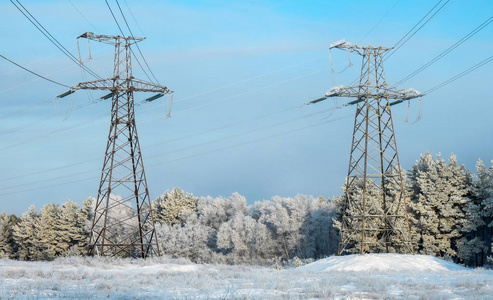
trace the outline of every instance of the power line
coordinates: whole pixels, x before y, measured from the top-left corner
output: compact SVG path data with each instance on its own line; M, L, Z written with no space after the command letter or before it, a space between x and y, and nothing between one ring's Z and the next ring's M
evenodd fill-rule
M316 115L323 114L323 113L332 112L341 107L334 107L327 109L312 113L299 117L279 122L266 126L260 127L242 132L219 138L205 142L193 145L194 146L189 146L158 154L153 156L149 156L148 158L152 158L161 156L165 154L169 154L177 152L182 152L189 149L193 148L200 147L210 144L212 144L226 140L238 137L252 133L257 132L287 124L304 119L312 117ZM158 145L157 143L152 146Z
M129 11L134 21L142 34L145 36L145 34L142 29L138 23L129 6L126 0L124 0L125 4L127 7L127 8Z
M247 95L258 91L264 89L269 88L273 86L279 85L295 80L313 75L322 72L320 71L315 71L310 73L302 75L286 80L276 83L267 85L260 88L254 89L247 92L241 93L219 100L207 103L205 103L201 105L193 107L183 110L179 111L180 113L197 109L222 102L241 96Z
M22 8L15 4L13 0L9 1L31 22L48 40L52 43L65 55L75 63L92 75L98 79L102 79L100 76L83 64L60 43L33 15L17 0L16 1Z
M89 24L97 31L99 32L98 28L91 23L82 13L73 3L71 0L68 0L69 2L74 8L88 23Z
M312 117L321 114L339 109L341 107L335 107L308 114L303 116L280 122L270 125L261 127L244 132L231 135L200 143L194 145L172 150L167 152L161 152L158 154L146 157L150 159L162 157L163 155L167 155L175 153L181 153L186 150L190 149L204 146L210 144L214 144L222 141L227 140L246 135L252 133L257 132L287 124L300 120ZM93 172L93 170L89 170L59 177L48 179L40 180L27 183L30 184L39 183L43 182L50 181L57 179L70 177L88 173ZM3 187L2 190L17 188L17 187L25 185L25 184L6 187ZM89 162L93 162L96 160L91 160L81 163L72 164L69 166L74 166L84 164ZM167 144L173 142L173 141L167 141L163 143L154 144L154 146L161 144ZM37 175L45 172L41 171L39 172L35 172L29 175ZM68 166L53 168L52 170L57 170L62 169ZM16 176L19 178L24 176Z
M451 46L442 52L434 58L416 70L399 81L394 85L399 85L404 82L415 76L448 54L466 41L480 31L490 24L493 20L493 16L492 16L477 27Z
M35 103L26 107L17 110L10 113L5 113L7 114L0 115L0 119L4 119L13 115L16 115L25 112L34 108L40 106L44 104L53 102L54 101L53 99L49 99L41 102Z
M0 146L0 151L2 151L10 149L39 139L44 138L51 135L60 133L73 129L77 128L95 121L102 118L107 117L107 113L97 116L94 117L86 121L80 122L66 127L49 132L29 139L25 140L12 144L1 147Z
M299 128L292 130L286 131L268 136L251 140L244 142L222 147L207 151L194 154L187 156L165 161L158 162L151 165L147 169L160 165L188 159L203 155L209 154L226 150L243 146L254 143L272 139L281 136L305 130L319 126L345 119L353 115L346 115L336 119L332 119ZM23 190L4 193L0 193L0 196L4 196L43 189L53 187L76 183L79 183L84 181L95 180L99 177L95 177L86 178L62 183ZM86 172L81 172L74 175L79 175ZM51 179L45 181L52 181Z
M163 164L168 163L174 162L195 157L202 155L209 154L238 147L246 145L253 143L271 139L277 137L301 131L323 125L344 119L354 116L351 113L351 115L347 115L334 119L306 126L292 130L287 131L272 135L256 139L233 145L215 149L209 151L203 152L197 154L191 155L176 159L155 163L150 165L150 168Z
M62 86L69 88L69 86L58 82L50 79L39 74L24 67L16 63L2 55L0 55L2 58L22 69L30 73L43 79L56 84Z
M391 57L395 52L396 52L419 31L431 20L435 17L435 15L439 12L447 5L450 0L448 0L440 7L416 30L410 35L409 34L437 7L443 0L440 0L419 22L407 33L403 36L403 38L393 46L394 49L386 54L385 57L384 61ZM402 43L400 42L404 39L405 39ZM407 34L408 35L410 36L406 38ZM400 45L398 44L401 43ZM396 46L399 45L398 47Z
M392 55L396 52L413 36L420 30L439 12L450 0L448 0L429 18L418 28L415 32L411 34L411 32L428 17L443 0L439 0L435 5L435 6L428 11L404 36L391 48L395 48L392 51L388 52L383 56L385 61ZM351 86L355 84L359 79L359 77L357 77L347 86ZM409 33L411 35L408 37ZM405 39L404 43L402 41Z
M107 0L105 0L106 3L109 10L122 35L125 36L124 32L123 31L112 10ZM134 53L131 47L130 48L132 54L135 58L138 64L146 76L149 80L149 81L153 82L152 80L143 67L138 58Z
M5 193L1 193L0 196L4 196L9 195L21 193L32 191L39 190L47 188L61 186L74 183L79 183L85 181L93 180L97 178L98 177L90 177L92 178L87 178L73 181L69 182L60 183L47 186L45 186L34 188L27 189L19 191Z
M302 75L280 82L261 87L244 93L240 93L223 99L201 105L183 110L178 112L183 112L204 107L210 105L225 101L241 96L245 95L274 86L282 84L301 78L312 75L319 72L319 71L314 72ZM0 151L5 150L38 140L41 138L62 132L67 131L78 128L77 126L69 126L64 128L57 130L38 136L36 136L20 142L5 146L0 148ZM14 129L9 130L12 131L22 129L33 125L43 121L51 117L47 117L34 121L27 125L21 125ZM96 119L92 119L88 122L93 122L100 119L105 115L101 115ZM82 108L79 106L85 106L92 103L90 102L87 104L81 104L74 109ZM138 106L147 102L141 101L135 105ZM260 75L253 77L256 78L264 75ZM269 73L270 74L278 71L274 71Z
M27 128L31 126L36 125L43 122L54 118L61 115L65 114L65 112L57 112L57 113L38 119L32 122L14 127L6 130L0 131L0 136L14 132L23 129ZM97 103L92 101L79 105L72 109L73 110L77 110L85 107L95 103Z
M136 45L139 52L147 67L149 71L158 84L160 84L156 77L152 71L143 54L138 43ZM122 10L118 1L119 0L115 0L123 18L130 33L133 39L134 38L135 38L128 23Z
M492 61L493 61L493 56L490 56L473 66L456 75L449 79L437 85L426 91L425 90L425 94L428 94L433 92L441 88L466 75L475 70Z
M393 5L389 8L379 21L356 43L359 44L380 24L393 9L400 1L401 0L396 0Z
M245 123L269 117L278 114L293 110L299 108L299 106L294 106L281 110L269 113L248 119L243 120L225 125L205 130L201 132L196 133L166 141L145 146L143 148L147 149L153 147L160 145L166 144L170 144L175 142L188 139L194 137L201 136L201 135L219 130L228 128ZM44 170L16 176L11 176L3 178L0 178L0 182L9 181L15 179L23 178L35 175L44 174L53 171L85 164L97 161L100 159L93 159L73 164L61 166L50 169L44 169Z

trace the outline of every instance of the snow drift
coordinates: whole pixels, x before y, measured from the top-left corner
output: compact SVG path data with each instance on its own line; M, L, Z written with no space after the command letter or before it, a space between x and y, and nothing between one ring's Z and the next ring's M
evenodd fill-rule
M435 257L427 255L382 254L366 254L364 255L334 256L314 262L299 268L300 270L318 272L329 272L352 271L358 272L367 271L390 272L408 272L431 271L461 271L469 269L448 261Z
M182 299L374 299L493 299L493 271L484 269L468 269L431 256L386 254L367 254L329 257L301 267L278 270L270 266L229 265L211 264L195 264L188 260L162 257L143 260L89 257L74 257L60 258L53 261L37 261L31 262L0 259L0 299Z

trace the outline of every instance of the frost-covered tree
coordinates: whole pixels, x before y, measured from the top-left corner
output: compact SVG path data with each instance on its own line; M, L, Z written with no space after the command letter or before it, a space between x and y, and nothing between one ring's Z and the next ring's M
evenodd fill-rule
M201 262L210 263L214 262L227 263L224 249L219 249L217 245L217 236L219 229L223 223L227 222L238 214L244 215L247 211L246 200L243 196L236 193L227 198L218 198L206 197L196 201L196 207L194 210L188 209L183 209L178 213L175 214L177 222L165 222L156 224L156 230L162 252L173 257L185 257L197 262ZM188 198L194 200L190 194L186 194L178 188L174 188L182 195L190 195ZM182 208L191 206L179 206Z
M457 251L457 255L459 259L459 262L474 266L479 266L483 264L481 254L488 249L487 245L480 235L477 234L480 229L486 224L483 219L484 215L480 205L479 205L471 201L466 204L464 208L464 223L461 232L462 236L456 241Z
M34 205L29 207L27 212L23 214L20 222L13 227L13 232L14 240L18 246L18 251L16 257L21 260L36 260L39 256L39 238L38 234L39 228L39 216L36 211Z
M38 248L39 251L36 259L43 260L51 260L63 253L65 249L62 241L63 237L60 236L60 217L61 213L60 208L57 204L46 204L40 211L39 225L37 234L39 239Z
M217 244L218 248L226 250L231 258L233 263L242 263L263 262L272 256L273 252L271 240L272 238L271 234L267 226L259 222L250 216L239 213L227 222L223 223L219 229L217 236Z
M0 216L0 258L13 258L17 250L16 243L15 245L13 234L13 228L20 220L14 215L9 215L4 211Z
M246 198L237 193L233 193L229 198L225 198L219 197L218 198L206 197L201 198L197 205L197 209L200 222L213 228L217 231L223 223L229 220L239 213L245 214L248 210L246 202Z
M428 151L415 163L409 175L412 192L411 202L412 224L418 236L418 252L425 254L430 254L442 257L446 254L457 258L457 247L462 244L459 241L463 234L464 228L470 225L466 217L466 206L472 211L471 200L467 197L471 183L471 175L464 167L458 165L455 155L451 154L448 165L439 154L435 161Z
M156 230L161 251L167 255L177 258L187 258L197 263L209 263L214 262L214 254L209 246L209 240L213 230L212 228L200 223L196 213L192 213L184 218L184 223L171 225L166 223L156 224Z
M71 201L67 201L62 206L61 210L58 234L59 247L64 250L59 254L66 256L69 249L71 249L71 254L79 254L83 252L87 245L87 234L85 230L86 217L84 212L79 207L77 204Z
M338 249L339 236L334 224L334 219L337 213L337 209L335 205L335 199L330 200L326 200L322 197L315 198L317 199L310 198L308 213L302 229L303 237L301 250L298 256L305 258L322 258L331 255L336 254Z
M481 239L485 244L489 244L493 241L491 239L493 223L493 161L491 161L491 166L487 169L484 163L480 159L476 165L477 172L473 190L474 198L478 202L480 202L481 210L482 211L484 224L477 229L476 237ZM475 259L480 261L475 265L482 265L485 256L492 254L493 243L489 248L481 252ZM489 256L488 261L493 265L493 256Z
M157 198L152 205L153 208L155 221L159 223L166 223L172 225L178 223L182 221L181 217L188 212L193 212L197 210L197 205L198 197L194 197L193 194L186 193L178 187L174 187L172 191L167 191L162 195Z
M276 196L271 199L271 201L265 201L262 203L261 210L262 214L259 220L267 226L272 231L277 244L278 249L277 253L285 259L287 260L295 256L300 250L300 242L302 238L302 226L306 218L308 210L308 198L299 195L294 198L284 198Z

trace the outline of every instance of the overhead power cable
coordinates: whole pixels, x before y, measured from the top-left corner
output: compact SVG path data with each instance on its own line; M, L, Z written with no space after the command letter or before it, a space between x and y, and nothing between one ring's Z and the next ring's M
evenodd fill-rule
M112 16L122 35L125 36L125 35L119 23L116 18L116 17L107 0L104 1L106 2L108 9L109 9ZM143 67L138 58L134 53L131 47L130 48L131 52L134 57L136 60L140 68L141 68L145 75L149 80L149 81L153 82L152 80Z
M0 136L7 134L36 125L48 120L55 118L58 116L64 115L66 112L62 111L44 117L33 121L32 122L8 129L0 131ZM72 111L80 109L88 106L97 102L90 101L79 105L71 109Z
M356 43L359 44L380 24L393 9L400 1L401 0L396 0L394 3L386 12L376 24Z
M62 128L53 131L25 140L12 144L1 147L0 146L0 151L2 151L10 149L30 142L41 139L54 134L58 134L67 131L80 127L84 126L90 123L108 116L107 112L105 114L100 115L92 118L86 121L81 122Z
M65 55L71 60L89 73L93 76L99 79L103 79L99 75L83 64L54 37L35 17L17 0L15 1L22 7L20 7L12 0L9 1L31 22L48 40L52 43Z
M249 122L262 119L278 114L293 110L300 107L298 106L288 108L255 117L243 120L225 125L209 129L199 132L173 139L162 142L156 143L149 145L144 145L141 147L146 149L160 145L169 144L176 142L203 135L204 134L228 128ZM88 163L99 161L100 158L83 161L78 163L60 166L54 168L48 169L43 169L42 171L38 171L26 174L15 176L11 176L0 178L0 182L9 181L15 179L23 178L35 175L44 174L66 168L80 165L84 165Z
M435 6L428 11L402 38L391 48L395 48L383 55L385 61L392 55L396 52L413 36L420 30L439 12L450 0L448 0L431 16L414 32L412 31L421 24L439 5L443 0L439 0L435 5ZM360 78L359 76L346 86L352 86L357 83Z
M130 8L126 0L124 0L125 4L131 15L134 21L142 34L145 36L145 34L137 21Z
M138 43L136 43L137 48L141 56L149 71L153 77L155 81L159 84L160 84L156 77L152 71L143 54ZM118 1L119 0L115 0L122 16L124 20L132 38L135 38L130 27L122 10Z
M442 52L434 58L410 74L399 81L394 85L399 85L406 81L415 76L445 56L462 44L487 26L493 22L493 16L492 16L462 38L454 44L447 49Z
M284 121L279 122L271 125L261 127L254 129L249 130L245 132L234 134L200 143L194 145L168 151L169 152L161 152L155 155L148 156L147 159L152 159L175 153L181 153L187 150L211 144L216 144L223 141L246 135L252 133L262 131L283 125L292 123L296 121L308 118L325 113L339 109L339 107L335 107L333 108L327 109L312 113L299 117ZM59 179L62 177L58 177L54 178L46 179L30 182L29 181L29 185L36 183L40 183L57 179ZM93 170L88 170L90 171L85 171L63 176L65 178L75 176L82 174L93 172ZM25 186L25 183L24 184L6 187L2 187L2 190L13 189L21 186ZM167 144L172 141L165 141L164 143L160 143L145 147L142 149L148 148L152 146L156 146L160 144ZM66 167L57 167L52 170L58 170ZM43 173L44 172L35 172L30 175ZM91 160L84 162L87 163L92 162L96 160ZM76 164L72 164L71 166L79 165L83 163L78 163Z
M61 86L69 88L69 86L58 82L50 79L39 74L24 67L16 63L2 55L0 55L0 57L4 59L22 69L30 73L43 79Z
M73 3L71 0L68 0L69 2L74 8L87 22L89 24L98 32L99 32L98 28L91 23L82 13Z
M417 29L413 32L412 31L444 0L440 0L419 22L407 33L393 46L393 50L392 50L384 55L385 56L384 61L391 57L395 52L396 52L419 31L431 20L447 5L450 0L448 0L440 7Z
M301 131L305 130L330 123L341 120L346 119L354 116L351 114L340 117L336 119L330 119L325 121L295 129L279 133L264 137L252 140L247 141L242 143L235 144L228 146L211 150L209 151L203 152L196 154L187 156L180 158L151 164L148 169L162 164L174 162L182 160L188 159L202 155L209 154L238 147L247 145L253 143L272 139L281 136Z
M456 75L449 79L439 84L424 92L426 94L432 93L433 92L445 86L462 77L483 66L487 64L492 61L493 61L493 56L490 56L473 66Z
M313 116L335 111L341 107L335 107L327 109L312 113L299 117L279 122L269 125L248 130L244 132L240 133L233 134L228 136L222 137L216 139L186 147L169 151L164 153L162 152L158 154L153 156L149 156L147 159L157 157L164 155L178 152L182 152L192 148L201 147L210 144L215 144L222 141L246 135L252 133L261 131L288 124L304 119L313 117ZM152 146L156 146L164 143L159 143L143 148L147 148Z
M182 112L203 107L205 106L214 104L232 99L241 96L248 94L274 86L286 83L295 80L299 78L305 77L320 72L318 71L306 74L290 79L280 82L261 87L257 89L251 90L245 93L238 94L219 100L183 110L178 112ZM15 144L10 145L0 148L0 151L4 150L34 141L38 140L42 137L45 137L50 135L59 133L59 130L57 130L52 132L44 134L41 136L37 136L20 142ZM27 125L22 125L15 129L16 130L24 128L43 121L46 118L41 118L43 119L33 121ZM60 133L69 130L78 128L77 126L73 127L74 126L69 126L69 127L61 129ZM138 106L145 102L145 100L135 104ZM97 121L95 120L91 120L90 122ZM79 105L75 108L78 109ZM97 119L103 118L102 116ZM84 103L80 105L85 105ZM260 75L255 77L262 76ZM278 71L274 71L273 73ZM12 129L8 131L12 131Z
M336 119L331 119L321 122L295 129L251 140L227 146L182 157L165 161L163 161L151 164L147 169L151 169L156 166L160 165L193 158L199 156L209 154L243 146L254 143L272 139L281 136L305 130L337 121L351 117L352 117L352 113L351 115L346 115ZM100 177L92 176L94 177L80 179L52 185L37 187L19 191L15 191L3 193L0 193L0 196L3 196L44 189L52 187L61 186L69 184L79 183L84 181L95 180ZM79 175L86 172L82 172L72 175ZM51 178L50 180L46 180L46 182L52 182ZM65 176L65 178L69 177L70 176Z

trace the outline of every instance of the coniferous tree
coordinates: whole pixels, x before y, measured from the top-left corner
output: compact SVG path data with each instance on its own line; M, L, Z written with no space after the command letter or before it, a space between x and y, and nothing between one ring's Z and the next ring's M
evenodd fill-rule
M86 220L84 214L76 203L69 201L64 203L61 209L59 226L58 239L60 245L59 247L63 249L61 255L67 255L67 251L71 248L71 255L82 253L87 245L87 236L84 228Z
M194 197L193 194L186 193L178 187L174 187L172 191L167 191L161 196L156 199L153 204L154 217L156 222L161 223L166 223L172 225L181 222L181 216L188 211L193 212L197 210L197 205L198 197Z
M0 258L14 258L17 249L16 245L14 241L13 232L13 228L20 220L14 215L9 215L4 211L0 216Z
M38 253L37 260L53 260L57 256L61 255L64 251L63 238L60 234L60 207L56 204L46 204L40 211L39 228L37 233L39 241L38 244Z
M39 256L39 251L38 247L40 242L38 233L39 229L39 216L36 211L34 205L29 207L28 212L24 213L23 214L20 222L13 227L13 234L15 243L18 245L18 249L16 257L21 260L36 260Z
M474 186L474 193L477 199L481 204L481 208L485 224L478 229L478 234L483 242L491 245L485 249L480 256L482 263L485 256L488 256L488 260L490 264L493 264L493 256L489 256L493 251L492 235L493 219L493 159L491 162L491 166L487 169L483 162L479 160L476 165L477 173L477 179Z
M409 177L411 182L412 194L410 209L413 216L413 224L418 236L418 249L419 253L435 255L441 257L448 255L457 258L457 251L464 228L468 225L465 212L467 206L471 207L471 200L467 197L471 182L471 176L464 167L457 164L456 156L452 154L448 165L439 154L436 162L428 151L414 165Z

